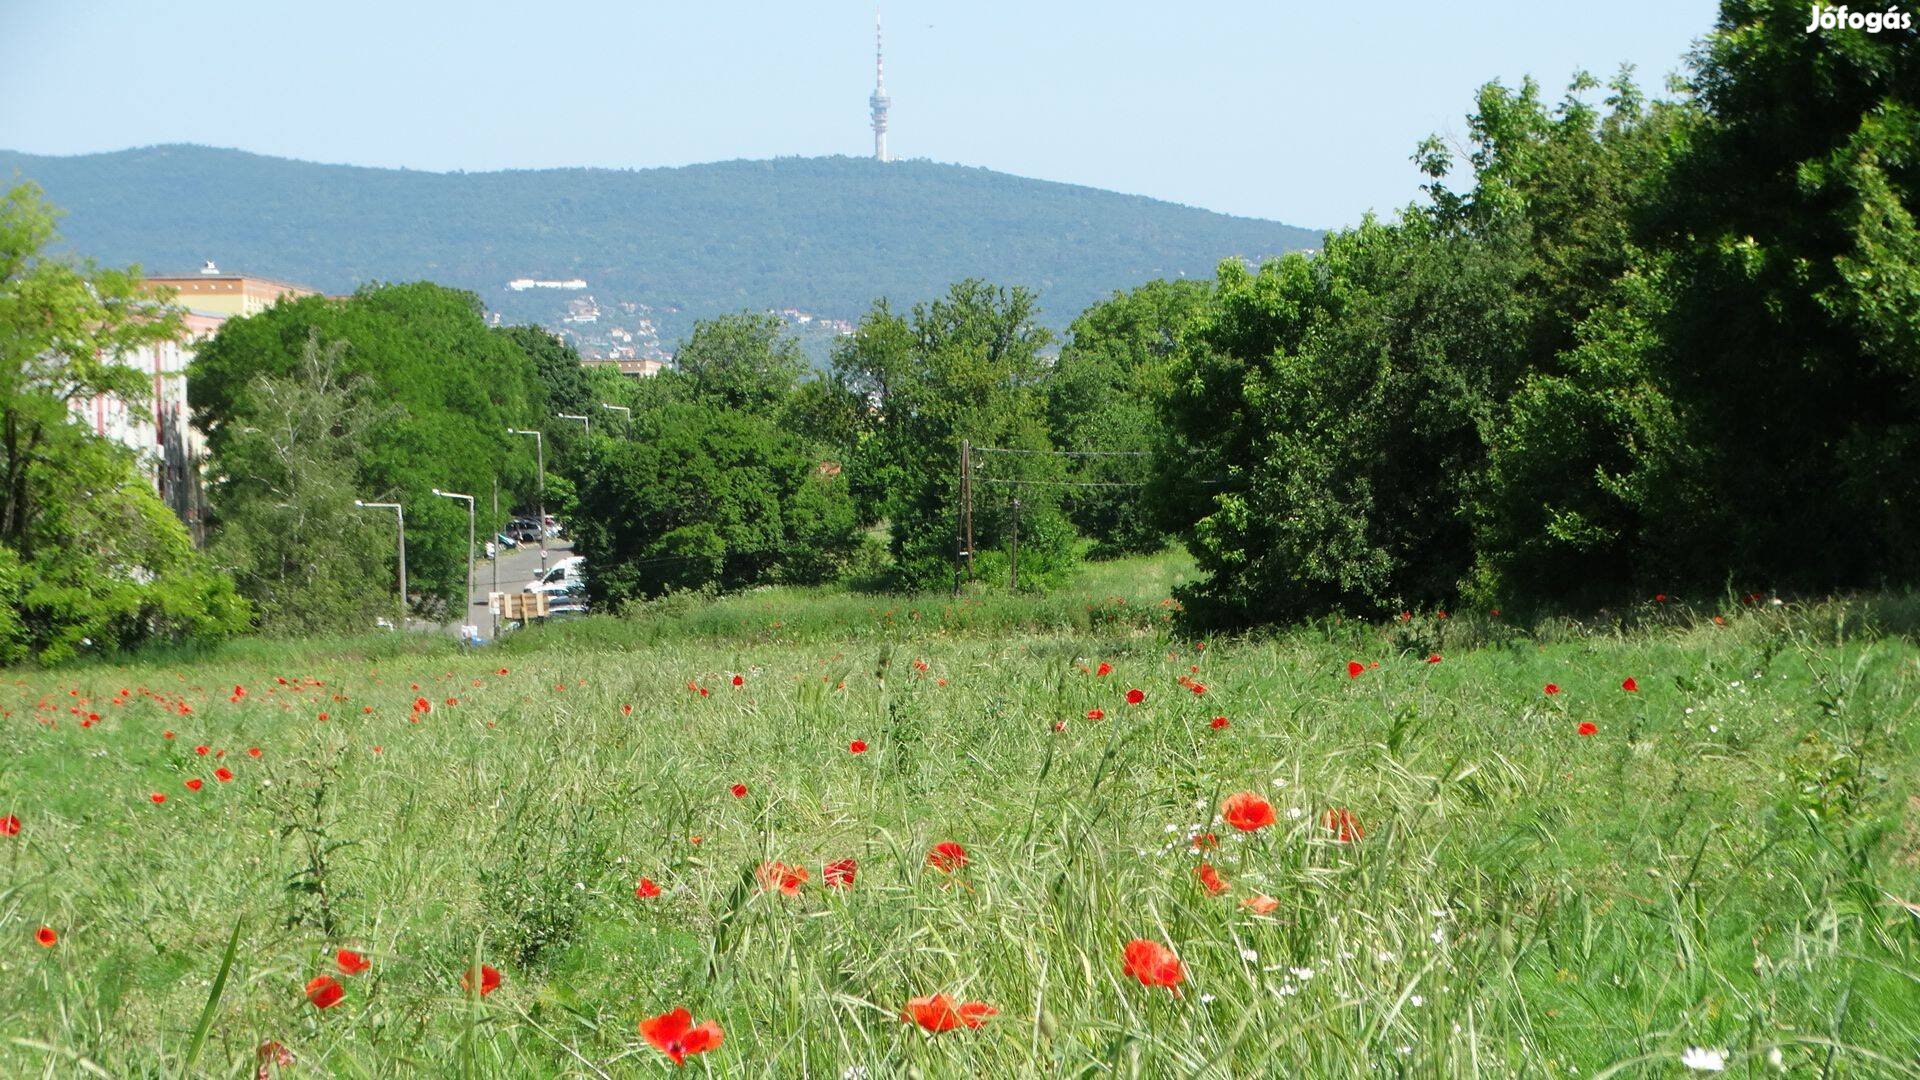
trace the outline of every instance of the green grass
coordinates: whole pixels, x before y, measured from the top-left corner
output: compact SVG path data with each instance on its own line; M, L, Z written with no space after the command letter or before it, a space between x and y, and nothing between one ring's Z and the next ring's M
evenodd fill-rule
M1838 1076L1914 1075L1920 1032L1920 893L1914 726L1920 651L1894 628L1905 601L1714 612L1639 611L1633 630L1423 617L1384 628L1342 622L1260 640L1178 638L1160 601L1191 566L1173 556L1103 566L1058 597L893 598L780 589L558 627L468 655L433 640L266 643L10 678L0 803L24 828L0 843L0 1075L182 1075L197 1043L196 1075L252 1076L258 1045L284 1043L302 1075L646 1075L671 1068L636 1032L637 1020L683 1005L724 1025L726 1043L687 1068L722 1075L816 1076L1217 1075L1678 1075L1687 1047L1725 1050L1733 1072ZM1001 1010L982 1028L929 1036L898 1019L908 998L941 991ZM1134 936L1170 943L1190 974L1182 995L1138 985L1120 970L1121 949ZM372 959L337 1008L315 1010L301 991L343 945ZM1279 823L1246 837L1212 819L1223 796L1242 789L1271 798ZM753 867L776 858L811 871L797 898L758 892ZM458 977L477 954L505 976L489 998L463 996ZM925 866L927 849L948 838L966 845L971 863L951 878ZM1350 808L1366 835L1343 845L1319 823L1328 808ZM850 856L860 867L851 890L823 889L821 864ZM1229 887L1208 896L1193 873L1205 857ZM1185 839L1194 828L1219 834L1219 849L1196 856ZM1257 893L1279 901L1265 918L1240 904ZM636 899L642 874L665 891ZM1348 660L1380 663L1349 679Z

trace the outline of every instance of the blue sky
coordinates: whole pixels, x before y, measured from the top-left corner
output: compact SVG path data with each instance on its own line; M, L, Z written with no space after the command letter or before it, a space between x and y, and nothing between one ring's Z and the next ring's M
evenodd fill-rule
M578 165L644 167L740 158L871 152L865 102L872 85L872 5L838 0L525 3L331 0L321 5L264 0L235 5L0 0L0 148L64 154L190 141L310 160L440 170ZM1404 2L1043 2L917 0L884 4L893 153L1079 183L1309 226L1348 225L1370 208L1392 210L1414 197L1419 180L1407 157L1428 132L1460 134L1475 86L1532 74L1555 96L1578 67L1604 75L1631 61L1645 84L1660 86L1715 17L1711 0Z

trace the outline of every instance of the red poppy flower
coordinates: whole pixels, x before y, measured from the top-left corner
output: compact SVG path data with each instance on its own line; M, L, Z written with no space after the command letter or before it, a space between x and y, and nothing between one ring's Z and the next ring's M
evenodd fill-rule
M1668 598L1667 594L1661 593L1656 593L1654 599L1658 603L1663 603L1667 602Z
M195 746L195 753L200 756L205 756L210 753L210 747L203 745Z
M1429 664L1436 664L1442 662L1442 658L1440 654L1434 653L1428 657L1426 662Z
M630 704L623 704L621 710L624 716L631 716L634 707Z
M1346 668L1349 679L1357 678L1365 669L1364 665L1357 661L1349 661Z
M1621 689L1626 692L1630 693L1635 692L1639 689L1637 682L1633 677L1627 677L1621 684Z
M1226 716L1216 716L1210 722L1210 727L1215 730L1225 729L1230 726L1230 722Z
M798 895L802 887L810 878L809 871L803 867L793 866L777 861L761 863L756 872L756 877L762 891L777 891L786 896Z
M952 841L942 841L934 846L928 853L925 860L926 864L944 873L951 873L967 865L970 861L967 851L960 843Z
M247 692L242 686L236 685L233 689L231 696L232 699L237 700L247 696Z
M1138 705L1142 703L1145 695L1141 690L1136 688L1127 690L1125 697L1126 702L1130 705Z
M1144 986L1177 987L1185 978L1184 967L1171 949L1159 943L1140 939L1128 941L1123 953L1124 969Z
M1576 728L1578 736L1587 737L1597 734L1598 729L1597 724L1590 721L1583 721Z
M344 997L344 987L330 975L323 974L315 977L306 984L305 991L310 1002L319 1009L327 1009L340 1003Z
M223 783L229 782L233 779L234 775L227 767L217 767L214 774L217 780Z
M172 730L164 730L162 734L163 739L168 740L173 740L176 736Z
M1092 708L1087 711L1085 715L1087 719L1096 721L1104 718L1104 711L1099 708Z
M1271 804L1257 793L1245 791L1230 796L1224 801L1222 811L1224 820L1237 829L1248 832L1276 824L1277 817Z
M416 713L430 713L432 709L431 703L425 697L417 697L412 706L412 711Z
M155 805L165 803L167 798L165 794L156 792L150 794L149 798Z
M1338 843L1352 843L1364 837L1364 830L1354 815L1346 808L1332 808L1322 814L1322 824L1329 832L1333 833Z
M864 753L868 748L867 743L863 740L856 739L849 743L849 752L856 754Z
M21 823L17 816L10 814L0 818L0 835L15 836L21 831Z
M203 781L197 777L186 779L184 785L188 790L197 791L201 790L203 786Z
M902 1015L903 1020L913 1023L930 1032L941 1033L951 1031L959 1027L978 1028L990 1017L998 1014L997 1008L982 1002L957 1003L947 995L943 993L910 999Z
M845 858L824 865L822 875L824 884L833 888L848 888L853 885L857 870L856 860L852 858Z
M370 968L371 964L360 954L349 949L341 948L336 952L336 963L343 974L350 976L358 974Z
M662 892L661 887L650 879L643 876L639 880L635 889L636 897L646 899L657 897Z
M737 783L731 786L730 791L733 796L737 798L743 798L748 792L748 787L744 784Z
M454 706L458 705L458 701L457 697L449 697L445 699L444 704L448 706Z
M503 676L509 674L509 669L504 667L497 670L496 674Z
M1226 891L1228 887L1215 868L1209 863L1202 863L1195 870L1196 876L1209 894L1217 895Z
M681 1007L661 1015L641 1020L639 1024L639 1032L653 1047L665 1054L677 1066L683 1065L686 1056L707 1052L720 1046L724 1038L723 1030L717 1022L708 1020L695 1027L688 1009Z
M1104 677L1110 674L1113 669L1110 663L1103 661L1098 664L1095 672L1096 676Z
M1263 894L1247 897L1241 904L1257 915L1268 915L1278 908L1278 901L1273 897Z
M731 682L734 687L739 687L743 686L744 682L743 676L739 674L736 674L732 676Z
M501 976L498 971L482 963L479 967L479 994L484 997L498 988L501 983ZM461 978L461 986L464 991L472 992L473 972L470 968Z
M35 932L35 939L42 947L51 947L57 943L58 935L52 928L43 925Z
M1560 687L1554 683L1547 683L1543 689L1545 694L1550 695L1557 695L1560 691Z

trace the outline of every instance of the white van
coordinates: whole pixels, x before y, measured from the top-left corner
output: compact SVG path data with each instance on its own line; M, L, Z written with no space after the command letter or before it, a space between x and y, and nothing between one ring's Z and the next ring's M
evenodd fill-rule
M580 556L572 556L558 561L542 575L527 583L523 588L522 592L546 592L563 591L581 581L584 570L585 558Z

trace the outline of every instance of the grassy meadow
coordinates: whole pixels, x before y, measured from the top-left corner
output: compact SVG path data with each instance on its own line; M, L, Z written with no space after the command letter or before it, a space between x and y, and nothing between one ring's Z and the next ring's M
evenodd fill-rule
M895 598L776 589L538 630L473 653L429 639L274 643L6 676L0 811L20 824L0 841L0 1076L626 1076L674 1071L636 1024L681 1005L725 1031L720 1046L685 1058L689 1073L735 1076L1675 1076L1719 1062L1736 1075L1904 1076L1920 1071L1920 818L1913 719L1920 692L1914 604L1649 603L1606 624L1513 625L1487 613L1422 614L1385 626L1335 622L1270 638L1196 640L1176 634L1167 589L1190 568L1171 557L1096 567L1078 589L1050 597ZM909 999L939 993L998 1009L978 1026L933 1033L901 1019ZM1121 966L1133 938L1170 946L1185 973L1178 988L1143 985ZM1274 824L1243 832L1218 816L1238 791L1270 801ZM461 989L476 959L501 975L488 995ZM928 852L947 840L964 847L965 865L932 866ZM344 993L318 1009L305 988L325 973ZM787 863L790 896L757 868ZM344 974L342 947L369 963Z

